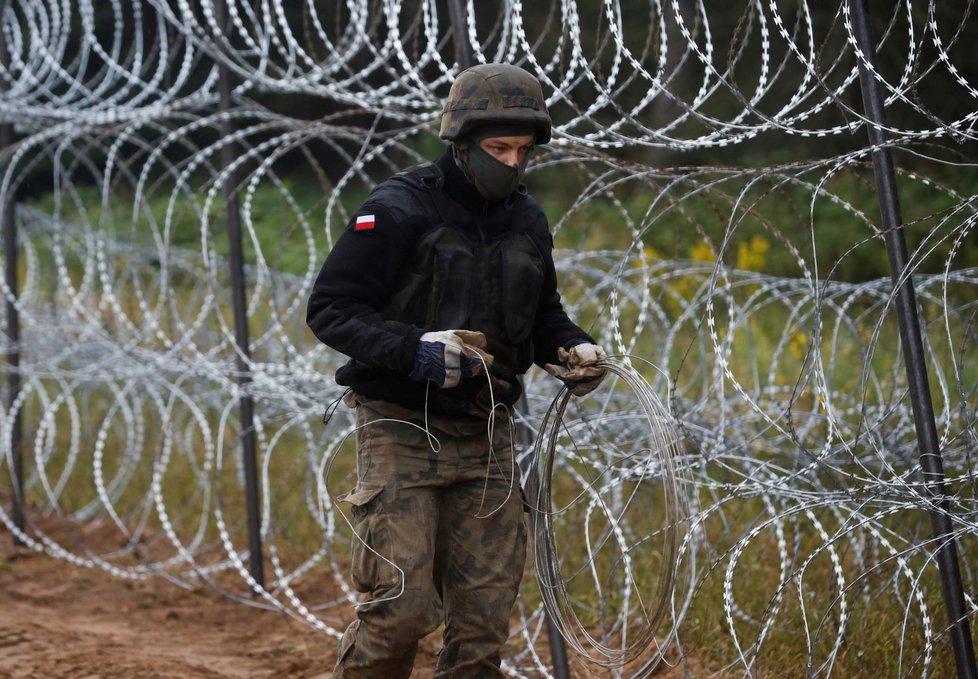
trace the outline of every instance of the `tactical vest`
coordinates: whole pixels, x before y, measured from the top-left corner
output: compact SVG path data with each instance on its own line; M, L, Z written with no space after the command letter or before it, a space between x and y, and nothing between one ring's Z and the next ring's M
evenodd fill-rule
M406 183L438 224L425 232L416 244L397 280L396 291L384 312L385 316L429 330L462 328L483 331L489 341L487 349L496 359L493 371L505 376L520 374L531 366L533 355L532 335L545 273L545 261L521 219L525 189L507 209L505 224L481 219L454 202L441 191L442 176L436 165L427 164L396 176L395 180Z

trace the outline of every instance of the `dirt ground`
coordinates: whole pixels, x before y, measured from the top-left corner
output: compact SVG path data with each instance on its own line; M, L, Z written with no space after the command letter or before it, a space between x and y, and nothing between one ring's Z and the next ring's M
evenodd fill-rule
M206 586L190 592L159 578L133 582L36 553L29 549L10 546L9 535L0 536L0 679L113 679L262 678L327 679L335 660L336 640L278 612L263 610L232 601ZM415 676L430 676L434 663L433 645L426 643L419 654Z
M0 534L0 679L286 679L329 679L336 655L336 640L280 612L264 610L234 601L205 585L190 592L159 577L130 582L102 571L81 567L11 544L9 532ZM423 639L412 677L431 677L436 659L437 638ZM607 672L574 667L571 671L573 677L605 677ZM660 667L654 676L661 679L683 676L679 668Z
M268 677L328 677L335 657L334 641L283 615L234 603L208 588L189 592L160 579L131 582L22 549L5 547L0 564L0 678L70 677L80 679L112 678L129 679L203 677L223 678Z

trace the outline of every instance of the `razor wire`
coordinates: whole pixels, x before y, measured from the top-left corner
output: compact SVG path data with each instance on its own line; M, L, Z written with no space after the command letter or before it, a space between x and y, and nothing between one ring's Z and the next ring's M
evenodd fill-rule
M600 390L567 406L553 431L541 427L559 385L540 370L528 373L522 425L552 444L546 485L554 508L536 546L550 554L525 581L503 669L512 676L549 676L544 610L564 610L564 635L594 643L610 676L645 676L665 662L698 674L762 674L786 648L814 675L852 672L861 653L879 674L940 676L947 662L946 633L915 441L889 280L843 276L882 250L856 78L864 56L856 47L848 4L748 0L719 7L698 0L466 2L466 31L477 60L516 62L540 78L555 125L553 142L536 151L527 177L532 192L547 196L562 292L568 312L628 367ZM0 416L6 476L11 474L13 420L21 417L30 525L22 533L3 506L0 520L32 549L125 578L165 577L186 588L204 583L243 603L283 611L336 638L349 621L356 596L347 580L350 532L333 498L353 484L352 414L340 405L324 425L321 413L343 394L331 377L344 358L320 346L304 327L305 301L322 260L357 205L377 182L440 151L438 109L456 72L448 11L435 0L227 1L227 26L209 0L6 0L0 25L6 50L0 72L0 122L11 126L17 142L2 150L1 199L16 200L21 275L18 289L3 288L21 318L20 360L21 385ZM936 416L970 614L974 605L978 274L965 255L975 236L974 149L978 94L969 50L977 37L972 5L901 0L876 9L881 68L872 70L885 92L892 148L908 161L899 178L906 210ZM224 185L236 177L247 255L250 371L259 454L263 536L272 577L260 588L249 576L236 415L240 399L227 260ZM681 440L650 441L649 420L635 394L660 405ZM236 82L230 110L219 108L218 67L228 68ZM937 91L969 104L950 109L920 93ZM889 640L882 667L866 631ZM220 159L228 143L239 152L233 166ZM789 275L764 273L772 259Z
M684 490L691 483L674 461L683 455L680 435L667 409L647 387L645 379L630 365L631 361L609 358L599 363L611 378L628 386L617 399L609 398L616 390L604 389L601 409L615 413L607 424L597 420L587 423L589 451L580 455L573 443L577 436L562 436L568 406L571 392L561 391L544 416L531 458L534 464L526 483L535 560L542 603L561 636L580 656L601 667L620 668L641 658L644 670L656 668L668 647L654 639L660 623L666 617L678 587L680 599L687 584L679 572L679 547L689 515ZM578 479L587 497L584 526L585 533L597 532L599 539L588 539L578 555L560 548L555 523L568 508L584 500L584 495L556 508L553 501L558 483L553 471L559 452L576 457L586 471L603 458L604 468L592 468L592 478L586 479L572 466L568 471ZM583 617L576 609L576 599L594 594L602 604L602 634L596 636L590 616ZM594 435L595 427L604 425L631 432L624 448L617 445L617 436ZM656 564L638 563L643 544L655 542ZM597 553L613 550L614 558L599 559ZM571 531L580 530L580 522L571 522ZM597 531L591 527L604 521L608 524Z

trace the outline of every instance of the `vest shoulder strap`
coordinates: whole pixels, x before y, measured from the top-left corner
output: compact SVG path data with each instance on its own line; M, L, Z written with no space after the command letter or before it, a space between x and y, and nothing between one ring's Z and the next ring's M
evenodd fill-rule
M426 163L414 166L398 173L394 176L410 184L415 187L419 186L428 190L434 190L438 189L442 186L444 179L443 174L439 167L433 162L426 162Z

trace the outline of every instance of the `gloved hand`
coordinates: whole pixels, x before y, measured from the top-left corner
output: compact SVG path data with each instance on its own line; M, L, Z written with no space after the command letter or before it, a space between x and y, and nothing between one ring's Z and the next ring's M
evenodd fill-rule
M450 388L458 386L462 379L476 375L492 365L493 357L484 351L487 341L485 335L481 332L459 329L423 333L416 352L414 367L409 377L416 380L430 380L441 388Z
M558 348L558 358L564 365L547 364L545 368L550 374L561 380L572 394L579 397L591 392L597 387L604 377L606 369L595 365L608 357L600 346L588 343L572 346L569 350Z

